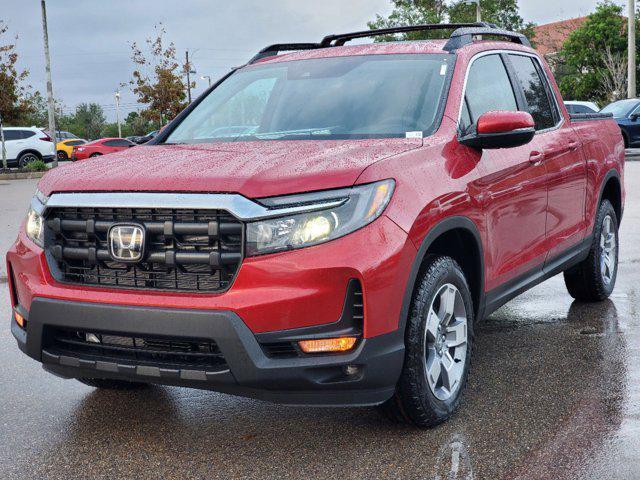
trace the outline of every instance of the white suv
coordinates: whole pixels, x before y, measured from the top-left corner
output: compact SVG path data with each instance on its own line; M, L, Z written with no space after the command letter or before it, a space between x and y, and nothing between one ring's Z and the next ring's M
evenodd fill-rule
M23 167L32 161L40 159L46 162L53 161L55 154L55 145L50 136L40 129L33 127L8 127L3 129L8 166L16 166ZM0 169L2 166L1 160L2 158L0 150Z

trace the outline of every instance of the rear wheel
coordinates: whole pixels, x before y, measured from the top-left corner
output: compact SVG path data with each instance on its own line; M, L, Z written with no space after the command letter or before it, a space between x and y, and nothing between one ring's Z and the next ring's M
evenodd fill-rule
M458 407L467 381L471 357L474 315L470 291L464 275L458 264L450 257L430 257L414 293L410 312L406 327L405 345L406 349L404 366L394 396L380 407L390 419L408 422L420 427L432 427L448 419Z
M86 385L93 387L102 389L117 390L132 390L144 388L149 385L145 383L134 382L130 382L119 380L106 379L94 378L79 378L78 381Z
M62 150L59 150L57 153L57 157L58 159L63 161L68 159L68 156L66 152Z
M592 302L602 301L609 297L614 289L617 276L618 264L618 219L615 211L609 200L603 200L599 208L594 229L594 235L589 255L584 261L564 273L565 284L571 296L579 301Z
M26 152L19 156L18 160L18 164L20 168L25 168L28 164L38 160L41 158L36 154L31 152Z
M100 153L94 153L89 156L91 157L97 157L103 155Z

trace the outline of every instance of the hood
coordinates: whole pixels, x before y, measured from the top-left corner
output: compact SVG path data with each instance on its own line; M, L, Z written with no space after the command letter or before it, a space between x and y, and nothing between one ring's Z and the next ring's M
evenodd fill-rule
M39 182L39 190L47 196L54 192L107 191L227 192L239 193L252 198L352 186L366 167L385 158L420 147L422 139L367 139L369 140L271 141L184 145L139 146L116 153L80 161L51 170Z

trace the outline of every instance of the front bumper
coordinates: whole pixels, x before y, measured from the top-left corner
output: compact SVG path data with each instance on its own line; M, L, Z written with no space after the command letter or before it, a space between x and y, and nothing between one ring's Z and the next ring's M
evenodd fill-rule
M361 340L355 350L346 354L273 359L266 355L255 336L237 315L229 311L178 310L98 304L39 298L34 298L28 315L26 331L20 328L13 317L11 328L21 350L34 359L41 362L47 371L66 378L105 378L207 389L286 404L333 406L376 405L392 397L402 366L404 351L403 337L400 330L373 338ZM131 360L107 361L79 355L61 354L48 344L47 332L52 326L87 331L109 331L136 336L188 337L215 341L224 356L228 368L212 371L138 364ZM345 366L357 366L357 374L347 375Z

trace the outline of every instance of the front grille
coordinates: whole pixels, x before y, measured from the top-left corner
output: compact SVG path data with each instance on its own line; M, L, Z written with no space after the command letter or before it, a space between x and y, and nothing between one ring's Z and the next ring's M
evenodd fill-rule
M243 227L242 223L224 211L214 210L79 208L52 208L47 212L45 241L51 270L57 280L68 283L114 287L205 292L224 291L229 287L242 261ZM139 263L124 263L114 261L109 254L107 236L110 227L115 224L129 222L143 225L146 233L145 255Z
M220 371L228 368L224 357L215 342L210 340L197 340L177 338L170 339L139 336L132 337L126 334L110 334L67 329L52 328L45 333L46 343L44 347L49 354L64 355L83 359L129 364L152 366L163 368L188 368L194 370L213 370Z

